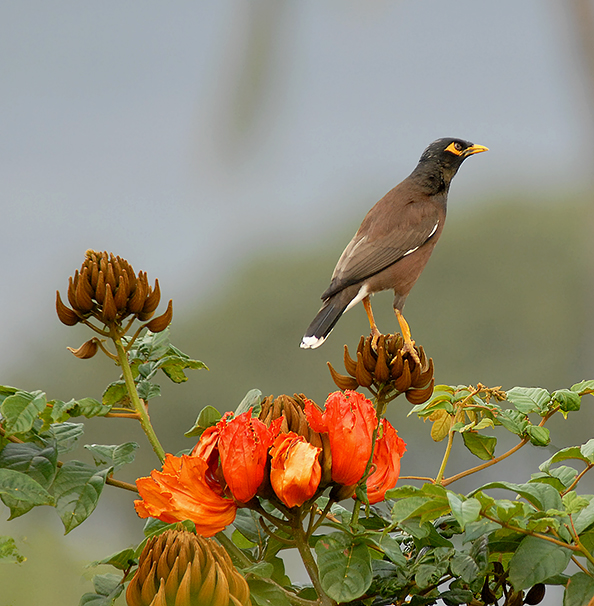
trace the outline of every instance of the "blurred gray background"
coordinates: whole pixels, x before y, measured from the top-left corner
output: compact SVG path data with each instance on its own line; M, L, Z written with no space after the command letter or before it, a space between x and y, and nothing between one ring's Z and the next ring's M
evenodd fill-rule
M315 313L337 258L369 208L413 169L424 148L437 137L456 136L490 147L490 151L466 162L451 187L448 224L432 259L408 301L406 312L415 338L435 360L437 382L561 388L594 376L592 304L594 297L592 162L594 150L594 54L593 3L585 0L501 0L497 3L363 0L282 2L271 0L166 3L141 1L91 3L32 0L0 4L0 251L1 383L46 391L49 398L99 397L119 372L107 359L75 360L66 349L90 338L85 329L61 326L54 312L55 289L62 291L89 248L114 252L160 281L164 301L174 298L173 343L211 368L193 372L186 384L164 388L164 396L152 404L151 416L168 452L193 446L183 435L206 404L232 410L251 387L273 394L303 392L321 404L333 388L325 361L340 367L344 342L353 349L368 327L362 307L344 317L322 349L303 352L297 344ZM55 511L42 507L13 522L0 521L0 534L14 535L27 563L0 568L0 605L76 604L82 592L92 590L84 564L140 541L142 524L132 511L132 494L107 486L95 515L66 537ZM523 481L558 448L590 439L593 419L587 397L582 415L553 425L553 445L547 449L525 448L521 459L454 487L462 492L493 478ZM427 445L429 426L406 416L410 405L405 400L394 403L388 415L409 445L402 474L435 475L444 445ZM143 446L135 464L120 474L126 481L147 473L158 464L134 422L99 419L87 423L86 442L113 444L135 439ZM385 333L397 330L389 293L373 300L379 326ZM446 475L476 464L462 446ZM514 441L502 436L501 451ZM90 460L80 449L73 456Z

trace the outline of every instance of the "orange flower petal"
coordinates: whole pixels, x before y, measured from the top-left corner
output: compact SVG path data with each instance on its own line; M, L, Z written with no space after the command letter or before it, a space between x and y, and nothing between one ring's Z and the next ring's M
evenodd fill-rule
M225 480L235 499L239 502L245 503L254 497L263 480L269 449L274 439L273 431L258 419L251 417L251 410L229 421L220 431L219 448L222 469Z
M208 465L202 458L184 455L178 457L168 454L163 465L163 471L153 470L150 477L139 478L136 483L142 500L135 502L135 509L140 517L154 517L169 523L189 519L196 524L197 533L206 536L212 536L230 524L235 518L237 507L234 502L219 495L210 488L206 480Z
M392 488L396 485L400 472L400 460L406 449L406 443L397 435L397 431L393 427L386 419L382 419L381 424L383 432L376 441L373 459L375 470L367 479L367 492L370 504L374 504L384 499L386 491Z
M313 405L306 403L305 412L309 425L316 431L323 431L328 433L332 458L332 480L337 483L349 486L356 484L362 477L371 453L373 432L377 424L377 417L372 403L361 393L348 390L344 392L337 391L331 394L327 398L325 411L322 415Z
M318 459L322 448L315 447L303 437L291 432L277 436L270 453L272 457L270 478L273 489L279 498L289 507L301 506L307 500L314 495L319 485L321 477L321 467Z

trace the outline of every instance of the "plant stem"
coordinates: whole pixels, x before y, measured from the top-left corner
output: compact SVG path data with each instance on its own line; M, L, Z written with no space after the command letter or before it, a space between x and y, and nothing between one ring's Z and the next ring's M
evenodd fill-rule
M114 330L111 336L116 348L119 363L121 367L130 400L139 416L140 423L154 451L162 463L165 458L165 452L159 441L150 421L148 413L144 405L139 398L135 383L125 350L120 337Z
M314 588L319 596L319 602L320 606L335 606L335 602L326 595L321 585L317 565L309 547L306 535L302 528L299 519L293 529L295 534L295 543L307 572Z
M452 449L454 436L454 432L451 427L448 433L448 440L445 452L437 475L434 481L435 484L441 484L447 463ZM454 424L452 421L452 426Z

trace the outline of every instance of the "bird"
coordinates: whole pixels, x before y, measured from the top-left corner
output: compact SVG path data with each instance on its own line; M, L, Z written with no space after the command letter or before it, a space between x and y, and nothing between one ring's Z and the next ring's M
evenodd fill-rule
M416 167L409 176L377 202L365 217L358 230L341 255L332 274L330 285L321 296L323 305L305 332L300 347L312 350L322 345L343 314L362 301L370 324L371 333L376 341L381 333L376 325L369 296L384 290L394 290L393 306L404 340L403 350L410 353L415 360L419 360L408 324L402 314L405 300L422 272L442 232L446 216L448 194L451 181L465 159L472 155L487 151L487 147L456 138L439 138L424 150Z

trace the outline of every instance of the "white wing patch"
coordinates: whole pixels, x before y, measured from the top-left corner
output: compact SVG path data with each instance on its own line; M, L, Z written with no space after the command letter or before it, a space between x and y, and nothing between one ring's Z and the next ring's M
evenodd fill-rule
M437 229L439 225L439 221L438 221L430 233L425 241L426 242L433 236ZM409 250L402 255L402 257L404 257L416 251L421 245L419 245Z

